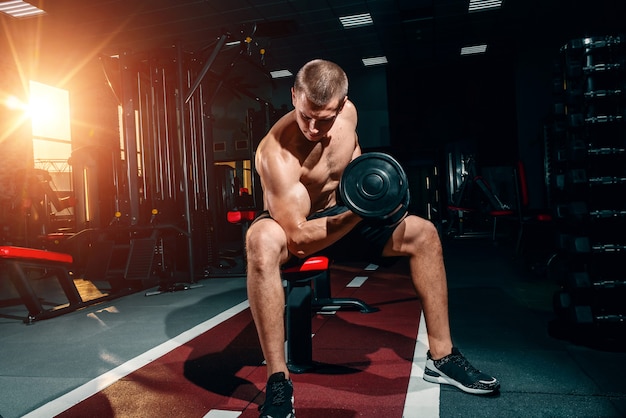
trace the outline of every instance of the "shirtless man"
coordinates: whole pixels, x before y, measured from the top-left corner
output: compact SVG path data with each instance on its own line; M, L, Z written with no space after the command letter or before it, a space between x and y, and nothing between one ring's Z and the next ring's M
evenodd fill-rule
M333 254L334 259L365 255L365 261L373 262L380 257L404 256L409 258L411 279L423 307L430 347L424 377L428 381L453 385L469 393L484 394L499 390L499 381L473 368L452 343L449 326L446 276L438 232L431 222L413 215L406 216L395 228L374 223L375 227L337 202L339 181L346 165L361 153L356 132L357 112L353 103L348 100L348 80L343 70L334 63L322 60L313 60L302 67L296 77L292 93L293 110L281 118L271 129L258 146L255 163L263 188L265 210L248 229L246 243L249 302L267 367L268 382L265 402L261 410L261 418L294 418L293 387L286 364L284 345L284 320L285 296L279 269L292 256L303 258L320 252Z

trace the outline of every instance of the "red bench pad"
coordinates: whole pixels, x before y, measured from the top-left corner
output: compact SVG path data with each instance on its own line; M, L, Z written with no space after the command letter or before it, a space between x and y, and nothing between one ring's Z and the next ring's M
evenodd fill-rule
M0 246L0 258L11 259L22 259L48 261L71 264L73 261L72 255L44 250L12 246Z
M283 270L283 273L290 273L310 271L321 271L329 269L329 259L324 256L314 256L307 259L302 264L292 267Z

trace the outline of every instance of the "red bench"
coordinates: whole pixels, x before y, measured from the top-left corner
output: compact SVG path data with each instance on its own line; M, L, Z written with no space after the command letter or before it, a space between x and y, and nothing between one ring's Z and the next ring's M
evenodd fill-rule
M330 280L330 260L324 256L312 256L292 266L283 268L281 272L282 278L287 282L286 317L287 363L289 370L294 373L305 373L315 368L315 363L312 358L312 326L311 321L312 313L319 311L347 309L358 310L363 313L370 313L378 311L378 308L373 307L356 298L343 298L331 297Z
M69 270L73 262L72 255L37 249L12 246L0 246L0 270L4 271L15 287L28 311L28 315L24 321L29 324L37 320L54 317L79 308L85 305L74 283ZM67 299L68 303L44 309L42 302L31 285L31 280L48 278L55 277L60 285Z

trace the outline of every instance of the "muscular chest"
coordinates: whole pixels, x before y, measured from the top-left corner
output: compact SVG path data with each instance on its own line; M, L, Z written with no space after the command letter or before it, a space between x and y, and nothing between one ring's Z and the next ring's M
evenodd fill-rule
M329 182L338 181L345 165L346 158L343 154L341 149L333 145L325 146L319 142L306 156L302 163L301 178L301 182L307 186L311 186L318 184L322 186Z

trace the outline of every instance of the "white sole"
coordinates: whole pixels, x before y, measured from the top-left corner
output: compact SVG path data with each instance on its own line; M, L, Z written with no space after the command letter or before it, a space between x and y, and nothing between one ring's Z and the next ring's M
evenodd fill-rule
M456 387L464 392L472 394L489 394L494 392L498 389L485 389L469 388L463 385L457 381L451 378L444 373L435 368L431 359L427 360L426 369L422 378L426 381L433 383L443 384L450 385ZM427 370L431 373L437 374L438 376L427 374L426 370ZM489 382L485 382L485 384L489 384Z

